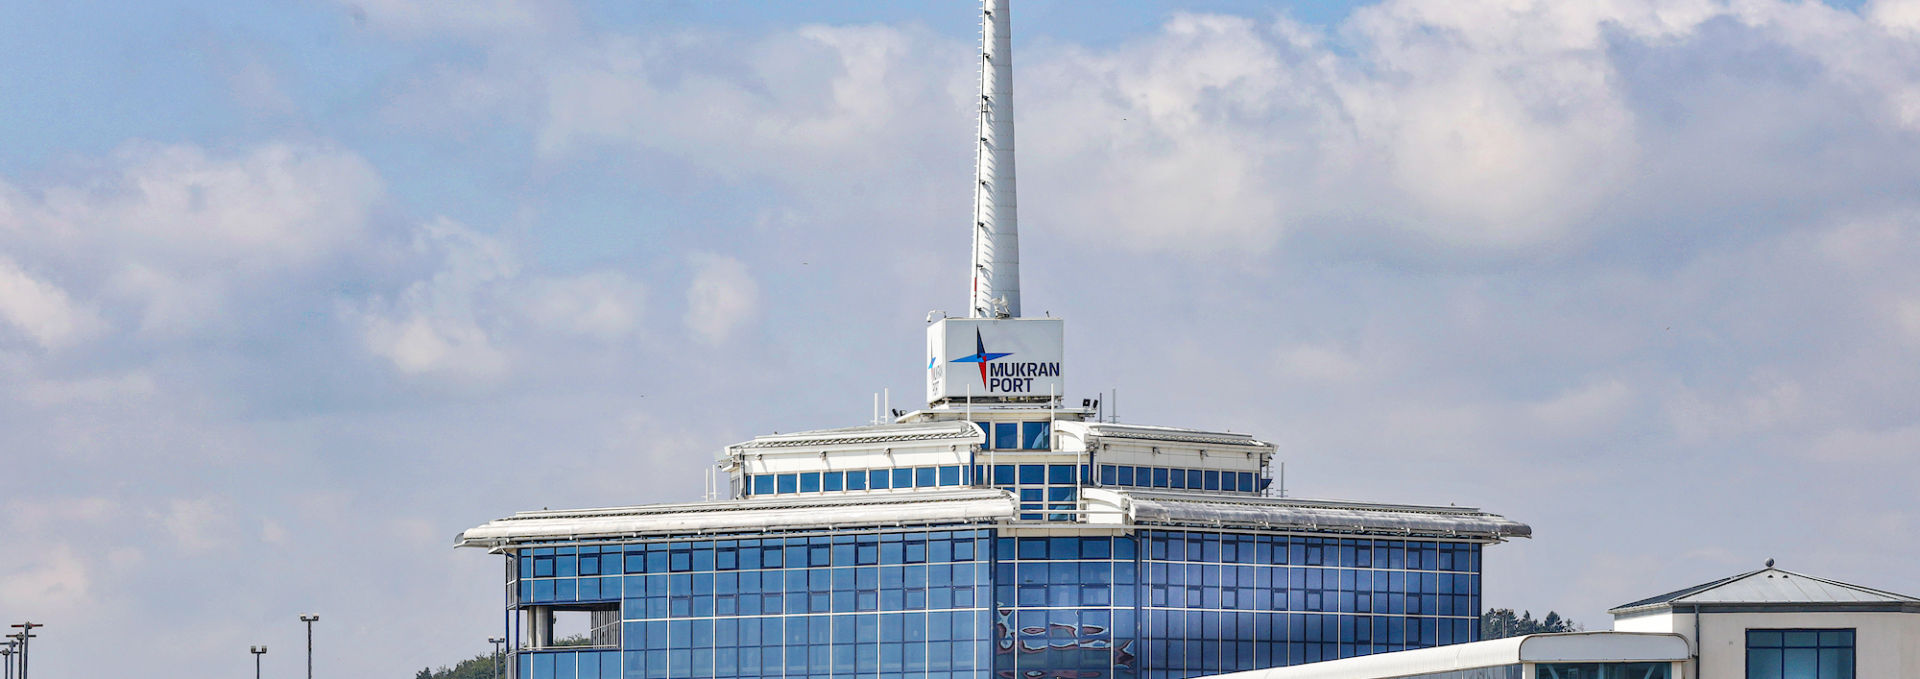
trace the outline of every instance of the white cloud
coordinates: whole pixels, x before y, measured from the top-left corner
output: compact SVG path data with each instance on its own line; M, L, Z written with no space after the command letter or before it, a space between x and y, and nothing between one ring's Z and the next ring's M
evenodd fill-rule
M1843 429L1826 433L1813 441L1805 451L1803 456L1824 464L1861 465L1882 465L1890 463L1909 463L1920 458L1920 425L1876 431L1866 431L1855 429Z
M349 14L374 28L402 37L426 37L449 36L501 39L535 36L570 25L571 13L563 2L542 0L342 0Z
M70 543L62 541L39 549L20 551L13 570L0 575L0 602L15 610L52 611L87 605L92 599L93 580L88 566L76 554Z
M916 40L926 37L883 26L843 27L811 26L752 45L723 44L714 36L684 36L657 41L609 37L582 50L563 52L539 65L546 107L539 122L539 147L551 154L596 141L685 153L688 161L726 173L780 173L795 179L808 169L794 162L839 163L871 153L923 128L919 118L931 98L949 106L940 71L929 68ZM686 69L673 56L695 52L718 60L709 69ZM677 72L669 81L655 77L663 69Z
M687 292L687 311L683 320L696 338L708 343L723 343L754 319L758 313L759 296L758 287L746 266L737 259L723 255L701 254L690 258L695 274Z
M574 277L540 279L529 285L523 301L523 312L529 321L542 328L607 341L615 340L630 335L639 328L644 308L645 287L618 271L599 271Z
M506 375L514 367L516 351L541 333L611 342L631 335L640 328L645 288L619 271L597 270L573 276L526 276L512 247L503 241L444 218L419 226L413 240L414 252L429 264L429 275L394 297L378 297L361 306L349 305L348 315L360 321L365 348L408 375L438 375L465 380L489 381Z
M414 239L415 251L438 261L430 279L415 282L395 300L375 299L362 317L366 347L371 352L388 360L406 374L438 373L465 378L487 379L501 375L509 366L509 357L495 342L483 325L494 310L490 305L500 283L518 274L519 266L504 243L444 218L421 226Z
M1597 382L1562 394L1551 400L1533 405L1527 410L1534 422L1545 430L1565 434L1594 431L1597 426L1611 424L1623 415L1622 411L1634 397L1634 389L1621 380L1614 379Z
M1865 14L1879 25L1892 30L1909 33L1920 32L1920 1L1912 0L1873 0L1865 5Z
M229 517L210 500L174 498L168 502L164 511L151 512L151 517L165 527L176 543L184 551L193 552L204 551L223 544L226 540L224 535L230 522Z
M46 191L44 224L63 245L99 245L125 258L176 271L232 270L254 272L304 264L329 255L356 239L364 228L368 211L383 189L374 169L355 154L339 149L272 142L232 156L214 156L190 145L136 145L120 151L113 160L120 168L105 187L56 187Z
M62 289L22 281L16 265L5 264L10 317L36 307L34 331L43 343L78 339L94 326L86 309L132 304L138 319L130 325L154 335L181 335L211 328L224 328L233 298L264 281L300 273L360 242L373 204L383 193L374 170L355 154L331 147L269 143L235 154L211 154L196 146L134 143L122 148L84 181L42 187L30 192L0 183L0 246L29 268L61 271L74 282Z
M1359 378L1367 372L1368 365L1345 351L1318 345L1297 345L1284 348L1278 352L1276 363L1284 376L1329 382L1346 382Z
M99 329L102 322L93 311L76 304L64 290L52 284L37 279L29 275L12 262L0 256L0 317L9 322L43 348L54 349L82 340Z

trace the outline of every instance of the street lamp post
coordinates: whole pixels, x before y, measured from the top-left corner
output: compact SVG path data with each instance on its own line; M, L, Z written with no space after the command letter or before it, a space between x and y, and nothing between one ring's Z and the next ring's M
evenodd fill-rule
M493 668L493 675L494 679L499 679L500 674L501 654L501 648L506 640L504 637L491 637L487 640L494 645L495 649Z
M4 648L0 648L0 664L4 664L4 675L5 679L13 679L13 668L14 642L8 641Z
M312 666L313 648L312 623L320 619L316 614L305 614L298 617L302 622L306 623L307 629L307 679L313 679Z
M20 632L12 636L19 640L18 679L26 679L28 672L28 667L30 639L38 636L31 634L31 630L36 627L42 627L46 625L29 622L11 625L15 628L21 628Z
M499 658L499 645L507 643L507 637L486 637L486 641L493 645L493 679L499 679L499 664L501 664L501 658Z
M250 646L250 652L255 656L256 662L256 679L260 679L261 673L261 658L267 651L267 647L263 645L261 646Z

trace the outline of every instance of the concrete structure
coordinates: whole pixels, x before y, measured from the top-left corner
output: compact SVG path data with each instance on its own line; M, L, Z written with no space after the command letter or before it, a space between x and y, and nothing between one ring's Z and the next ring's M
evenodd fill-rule
M1606 632L1578 632L1559 634L1541 634L1330 661L1294 667L1274 668L1221 675L1219 679L1673 679L1690 655L1686 639L1674 634Z
M1831 679L1920 677L1920 599L1774 568L1770 560L1765 568L1619 606L1611 610L1616 631L1680 634L1696 649L1697 657L1686 665L1686 679Z

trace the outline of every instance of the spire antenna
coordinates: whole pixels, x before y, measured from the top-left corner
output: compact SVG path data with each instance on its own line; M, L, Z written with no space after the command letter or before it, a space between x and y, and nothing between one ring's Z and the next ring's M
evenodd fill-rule
M1004 318L1021 316L1018 233L1016 210L1011 32L1008 0L983 0L980 107L976 161L971 318Z

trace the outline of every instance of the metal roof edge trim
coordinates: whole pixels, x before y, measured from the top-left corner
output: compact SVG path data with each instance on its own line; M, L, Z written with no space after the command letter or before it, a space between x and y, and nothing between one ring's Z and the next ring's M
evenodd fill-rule
M1154 489L1110 488L1115 492L1146 499L1165 499L1177 501L1200 502L1220 504L1244 504L1260 506L1284 506L1347 509L1367 511L1499 516L1486 512L1479 507L1420 505L1371 502L1370 501L1303 498L1282 498L1259 496L1233 496Z
M732 513L672 513L584 516L547 516L531 522L494 521L468 530L456 536L456 546L497 547L514 543L559 541L587 538L636 538L648 535L689 535L800 530L823 528L865 526L937 525L963 523L996 523L1008 521L1015 513L1015 503L1009 494L998 492L949 497L939 502L898 503L890 507L883 504L867 504L858 511L822 513L811 507L777 506L742 508Z
M1329 507L1281 503L1211 502L1183 497L1132 494L1128 511L1130 522L1137 525L1167 525L1209 527L1245 526L1271 530L1301 530L1322 533L1342 533L1393 536L1431 536L1435 538L1501 540L1510 537L1531 537L1531 527L1497 515L1403 511L1368 511L1342 507Z
M684 503L665 503L598 508L524 511L488 522L660 514L685 512L700 513L738 511L762 509L930 503L962 499L1008 497L1008 492L997 489L964 488L951 490L907 490L850 495L791 498L726 500Z
M1621 608L1608 611L1617 619L1640 617L1665 613L1692 615L1697 611L1701 615L1747 613L1907 613L1920 614L1920 602L1861 601L1857 602L1793 602L1771 603L1682 603L1662 602L1629 609Z
M759 436L749 441L729 446L736 449L779 448L830 445L850 445L899 441L920 441L974 439L978 430L968 421L940 421L932 423L911 423L809 431L786 434Z

